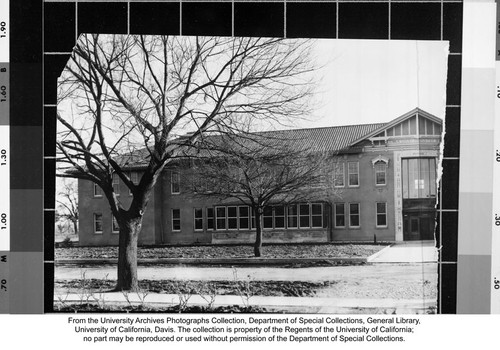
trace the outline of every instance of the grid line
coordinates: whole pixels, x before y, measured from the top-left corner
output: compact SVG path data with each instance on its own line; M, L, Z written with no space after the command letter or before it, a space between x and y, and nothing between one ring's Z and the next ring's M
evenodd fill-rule
M377 1L336 0L322 0L315 3L332 3L336 5L335 14L335 37L339 39L340 13L339 9L342 3L356 4L377 3L386 3L388 6L388 28L387 39L391 41L392 22L391 24L392 8L393 4L427 3L429 4L440 3L440 39L444 41L444 3L455 3L462 4L464 1L426 1L422 0L408 1L393 0ZM287 37L288 22L287 21L287 3L302 3L307 4L307 1L283 0L274 0L269 1L256 1L254 2L275 3L284 3L284 19L283 36ZM449 209L438 208L436 211L439 217L440 224L438 233L441 246L443 246L443 229L442 214L448 212L459 212L459 208L447 208ZM224 2L231 2L231 33L234 37L235 29L235 3L248 3L248 1L238 0L223 0L211 3ZM179 3L179 33L183 36L183 4L189 2L188 0L171 1L157 0L152 0L149 2L172 2ZM78 40L79 27L78 10L79 4L86 1L75 0L75 42ZM130 8L130 3L140 3L128 0L127 3L127 34L131 33L130 23L132 14ZM447 264L452 264L456 265L457 261L442 261L441 254L438 263L440 272L439 277L440 287L442 284L442 265ZM44 51L44 54L51 55L70 55L72 52L56 52ZM441 287L439 289L439 303L438 307L441 312L442 309L442 302L443 296ZM440 184L439 198L439 202L442 203L443 196L442 189L442 184ZM442 159L448 161L461 159L458 157L443 157ZM446 108L460 108L461 104L453 104L451 105L446 105ZM450 52L449 56L461 56L463 52ZM57 105L43 102L43 107L55 107ZM44 156L44 159L53 159L56 157L48 156ZM44 3L56 3L56 1L46 1ZM54 210L51 208L43 208L48 211Z

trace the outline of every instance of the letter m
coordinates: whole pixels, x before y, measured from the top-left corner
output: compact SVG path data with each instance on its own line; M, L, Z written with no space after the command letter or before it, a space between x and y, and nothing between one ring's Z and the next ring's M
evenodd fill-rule
M3 262L7 262L7 256L6 255L2 255L0 261Z

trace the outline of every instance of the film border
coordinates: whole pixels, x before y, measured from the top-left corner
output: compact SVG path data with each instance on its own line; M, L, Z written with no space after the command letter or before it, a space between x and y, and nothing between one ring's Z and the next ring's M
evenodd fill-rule
M44 222L44 240L43 259L12 267L11 276L21 275L42 261L45 278L45 312L52 312L54 261L54 228L55 114L56 80L63 69L79 32L127 33L154 33L196 35L234 35L338 38L348 39L450 40L446 111L446 132L442 184L439 196L437 243L440 248L438 313L456 313L457 275L458 182L461 101L462 29L463 1L333 1L327 0L315 2L295 1L162 1L60 1L47 0L26 10L23 0L12 4L11 14L14 26L31 38L40 26L43 11L43 120L40 119L40 106L34 102L29 106L18 104L18 108L25 107L24 117L31 110L31 119L17 117L13 125L20 125L20 133L11 130L13 159L36 140L41 140L42 129L44 134L43 147L43 200L41 191L42 173L26 169L28 164L40 167L41 157L32 153L23 164L12 163L11 179L24 178L27 170L37 178L32 181L14 181L11 194L18 199L19 191L26 192L23 202L43 203L43 218L37 218L30 227L32 236L23 238L22 249L33 246L39 249L34 251L40 254L40 228ZM25 49L17 45L13 53L18 61L33 62L34 66L31 71L18 70L12 77L18 84L35 86L28 94L20 88L13 89L12 93L21 94L32 101L40 101L41 71L39 64L42 59L37 44ZM22 305L20 296L11 302L11 313L40 312L40 307ZM40 280L34 281L24 278L12 288L30 285L33 296L40 287ZM12 227L24 227L20 213L13 213ZM158 20L159 8L165 8L170 21ZM21 241L22 233L17 229L12 233L13 243ZM211 11L210 20L203 16L204 11ZM18 205L12 200L11 207L18 212ZM308 15L293 16L297 12ZM16 36L15 40L27 42ZM30 137L24 135L31 130ZM425 17L424 25L420 22Z

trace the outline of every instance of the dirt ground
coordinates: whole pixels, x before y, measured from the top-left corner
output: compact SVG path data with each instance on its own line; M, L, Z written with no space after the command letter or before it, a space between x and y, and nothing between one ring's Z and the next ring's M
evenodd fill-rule
M274 244L264 245L262 250L264 258L336 258L359 257L367 257L383 249L388 244L334 244L324 243L322 244ZM250 245L200 245L198 246L174 246L152 247L139 247L138 252L138 259L144 259L181 258L253 258L253 247ZM74 247L70 248L55 248L56 261L60 259L116 259L118 255L118 251L117 247Z
M338 283L332 284L316 295L321 297L373 298L412 299L433 299L437 298L437 264L413 265L387 264L370 268L363 270L361 266L354 266L350 270L348 274L342 274L337 276Z

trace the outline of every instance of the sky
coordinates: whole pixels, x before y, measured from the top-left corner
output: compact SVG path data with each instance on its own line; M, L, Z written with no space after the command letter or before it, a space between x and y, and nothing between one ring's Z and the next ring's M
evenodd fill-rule
M320 81L316 87L318 94L314 103L315 109L311 118L306 121L298 122L298 127L316 127L387 122L417 107L443 119L445 108L446 80L448 49L448 43L443 41L338 40L325 40L317 41L313 54L322 68L317 72L317 77Z
M314 41L311 55L314 64L319 67L313 75L315 93L312 102L312 114L305 119L301 119L275 126L277 129L288 128L306 128L358 124L388 122L418 107L444 120L448 47L448 42L444 41L363 40L345 40L319 39ZM57 107L61 110L70 108L66 103L62 103Z

